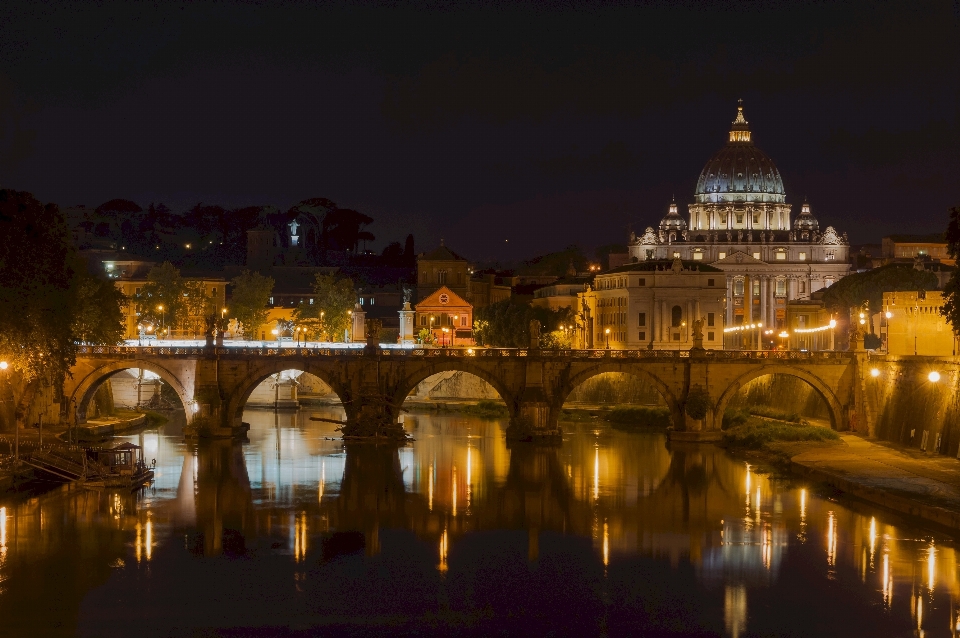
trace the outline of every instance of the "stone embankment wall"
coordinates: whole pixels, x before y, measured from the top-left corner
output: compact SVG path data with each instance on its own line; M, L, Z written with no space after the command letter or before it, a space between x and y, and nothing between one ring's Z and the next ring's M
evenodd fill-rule
M944 454L957 457L960 452L960 372L958 362L949 358L937 360L887 356L884 360L866 361L861 372L861 389L867 414L857 416L861 424L868 418L875 424L873 434L881 439L924 450L929 453ZM936 382L930 380L931 371L940 375ZM866 425L859 425L857 431L866 431Z
M652 405L666 405L656 388L642 377L621 373L604 373L588 379L573 390L566 400L568 402L595 404L629 404Z

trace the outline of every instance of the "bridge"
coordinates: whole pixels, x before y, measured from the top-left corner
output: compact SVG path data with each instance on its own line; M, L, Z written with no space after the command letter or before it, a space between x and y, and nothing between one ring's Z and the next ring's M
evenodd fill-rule
M731 398L747 383L764 375L781 374L800 378L814 388L828 406L833 429L844 430L869 418L863 404L865 353L847 352L752 351L587 350L418 348L401 350L370 347L354 350L326 348L127 346L83 346L64 386L60 417L69 424L84 423L88 404L100 385L121 370L139 368L155 373L178 394L189 415L203 415L210 424L204 434L219 438L239 431L244 406L252 391L267 378L284 370L301 370L322 379L341 399L348 420L359 419L369 410L386 411L385 416L397 420L403 400L422 380L444 371L460 371L475 375L495 388L507 405L512 424L518 424L527 438L546 438L559 436L558 416L568 395L585 380L603 373L615 372L641 376L656 388L670 410L675 438L706 441L719 439L722 416ZM691 417L687 399L694 395L706 398L709 406L702 418Z

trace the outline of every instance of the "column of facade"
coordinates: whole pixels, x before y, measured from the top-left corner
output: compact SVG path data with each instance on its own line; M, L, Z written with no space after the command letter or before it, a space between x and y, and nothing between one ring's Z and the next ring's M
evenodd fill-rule
M759 321L764 325L762 326L767 327L767 295L768 279L765 275L760 278L760 308Z
M744 284L744 323L749 324L753 322L753 277L745 275Z
M732 276L727 276L727 299L725 313L725 322L727 326L732 326L734 322L733 318L734 316L734 280Z
M775 329L776 325L776 277L771 277L768 284L768 299L767 306L768 310L766 324Z

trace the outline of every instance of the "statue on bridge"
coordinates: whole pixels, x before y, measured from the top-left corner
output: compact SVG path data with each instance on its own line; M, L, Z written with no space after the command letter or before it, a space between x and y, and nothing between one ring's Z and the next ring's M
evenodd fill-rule
M529 322L530 344L530 349L538 349L540 345L541 324L539 320L534 319Z
M698 318L692 321L692 334L693 346L691 351L696 352L704 351L703 344L703 318Z

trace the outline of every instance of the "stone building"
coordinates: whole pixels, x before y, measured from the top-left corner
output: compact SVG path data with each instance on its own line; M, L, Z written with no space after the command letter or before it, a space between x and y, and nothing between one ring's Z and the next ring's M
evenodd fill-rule
M443 286L465 300L470 296L470 266L467 260L445 246L441 239L441 245L431 252L420 254L417 259L417 298L422 301Z
M918 258L927 259L950 266L956 265L956 260L950 256L948 243L942 233L926 235L893 235L882 238L881 249L882 263L903 262L911 262Z
M957 354L957 336L941 312L944 302L943 294L939 291L884 292L883 297L883 309L877 322L882 340L886 340L888 354L901 355L951 356Z
M676 203L672 203L657 229L649 226L641 236L631 233L628 247L632 261L675 259L711 265L723 271L726 303L724 323L729 326L758 323L778 329L786 326L786 303L796 299L808 299L811 293L827 287L850 272L847 237L829 226L822 230L808 203L803 204L800 214L791 219L792 205L788 204L781 176L772 160L755 145L741 105L729 133L728 143L707 162L698 179L693 203L688 205L688 219L682 218Z
M583 324L579 325L578 345L588 348L647 349L688 349L694 345L694 320L702 320L703 348L718 349L723 347L724 272L720 269L706 264L677 260L646 260L606 271L595 277L593 288L579 294Z
M418 334L423 329L430 331L436 344L445 345L457 345L472 344L473 308L470 303L446 286L442 286L415 305L414 334Z

